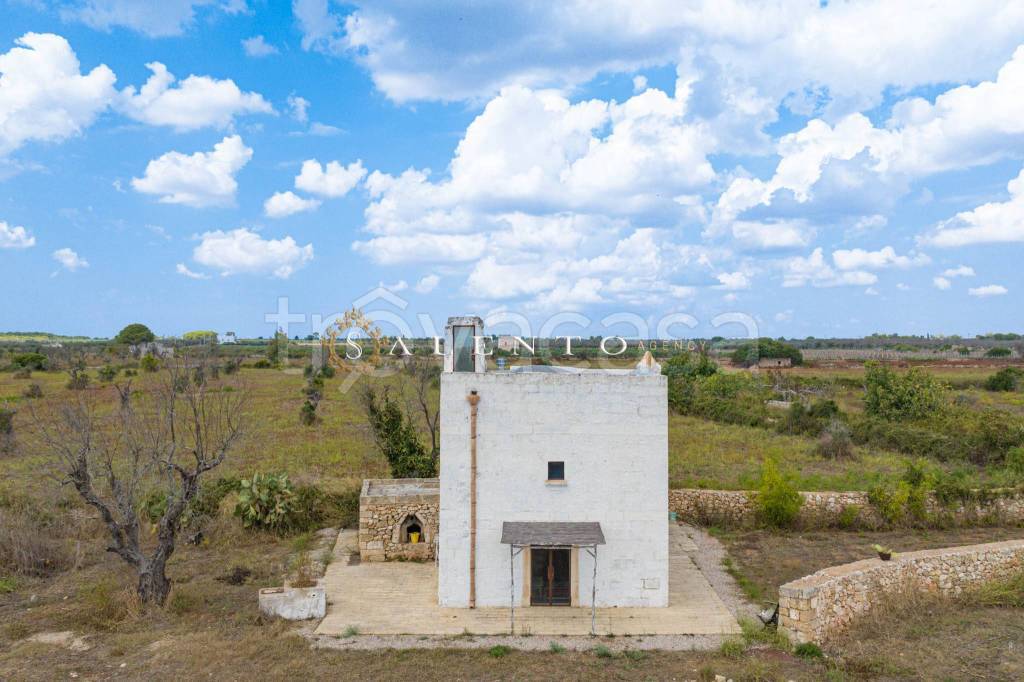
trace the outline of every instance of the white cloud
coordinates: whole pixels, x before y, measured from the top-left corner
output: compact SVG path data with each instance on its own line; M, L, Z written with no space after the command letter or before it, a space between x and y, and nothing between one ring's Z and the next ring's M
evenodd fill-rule
M243 227L229 232L219 231L207 232L201 236L201 243L194 248L193 257L197 263L219 271L222 275L247 274L270 274L275 277L286 279L314 258L313 244L299 246L291 236L278 240L264 239L254 232Z
M89 265L88 261L80 257L76 252L69 248L62 248L53 252L52 256L61 266L70 271L76 271L80 269L87 268Z
M234 176L252 157L252 149L245 146L238 135L223 138L210 152L199 152L189 155L174 151L167 153L148 163L144 177L132 179L132 185L136 191L147 194L159 195L162 203L184 204L195 207L229 205L233 203L237 186Z
M399 280L394 283L386 283L382 281L378 283L378 287L389 290L396 293L403 291L407 289L409 285L405 280Z
M1008 289L1001 285L995 285L994 284L969 289L968 291L969 295L977 297L988 297L1008 294Z
M428 274L418 281L414 288L415 291L420 294L429 294L436 288L440 281L440 277L435 274Z
M318 122L311 123L308 131L310 135L324 137L334 136L343 133L343 129L331 125Z
M863 269L870 270L892 268L899 268L903 269L929 264L930 258L924 254L915 254L904 256L899 256L891 246L887 246L877 251L869 251L858 248L847 250L837 250L832 253L833 263L841 270L852 270Z
M740 290L749 288L751 283L747 274L741 271L731 272L727 272L716 275L720 284L715 287L730 290Z
M257 35L243 40L242 41L243 48L247 56L257 58L265 57L280 53L279 50L271 44L267 43L262 35Z
M953 218L940 223L932 232L921 237L921 242L939 247L952 248L975 244L1024 242L1024 169L1018 176L1009 182L1007 186L1010 196L1009 201L986 203L972 210L959 213Z
M689 54L700 71L728 83L735 108L764 96L777 101L793 93L787 103L798 110L803 99L812 110L820 99L839 112L876 103L888 85L904 92L918 85L977 80L990 73L1021 40L1024 16L1001 0L981 0L937 6L927 0L865 0L855 3L770 3L712 0L684 3L667 0L640 3L623 0L602 3L600 12L585 0L504 6L502 21L494 21L493 11L468 0L438 4L404 3L390 0L365 4L344 16L324 0L296 0L293 4L306 49L353 54L369 70L377 88L394 100L479 100L510 84L571 89L603 73L630 73L649 66L669 64ZM986 36L968 49L950 50L965 36ZM452 30L452 16L459 17L458 30Z
M179 274L191 279L202 280L209 279L209 275L202 273L193 272L183 263L178 263L176 266L176 272Z
M486 239L481 235L452 235L421 234L417 235L376 237L366 241L353 242L353 250L368 256L379 264L386 265L414 262L462 262L475 260L483 254L486 246Z
M298 213L312 211L319 207L322 202L318 200L303 198L289 191L275 193L264 202L264 214L271 218L283 218Z
M29 140L59 141L77 134L89 126L108 105L115 95L114 84L116 77L106 65L99 65L83 76L76 55L65 38L52 34L27 33L16 41L17 46L0 56L0 156L13 151Z
M0 249L25 249L34 246L36 242L35 237L31 235L25 227L10 225L4 221L0 221Z
M738 220L731 223L731 232L734 241L739 248L754 250L763 250L782 249L807 246L816 232L806 221L798 219L786 220L781 219L762 222L756 221Z
M196 8L206 6L234 15L246 9L246 0L162 0L158 2L140 2L136 0L77 0L61 10L61 16L66 20L76 20L94 28L108 31L114 27L124 27L152 37L178 36L194 22Z
M783 287L801 287L809 284L815 287L859 286L871 285L877 283L877 276L872 273L860 270L842 271L838 272L828 265L824 257L822 248L817 248L807 257L793 257L783 261Z
M633 89L634 93L638 93L642 92L647 89L648 83L648 79L642 75L638 75L633 77L632 81L633 85Z
M964 265L961 265L957 267L945 270L942 274L946 277L970 277L975 276L976 273L972 267Z
M940 276L933 277L933 284L937 289L942 290L948 290L951 288L952 284L948 278Z
M358 184L367 173L360 159L345 166L336 161L330 161L324 167L315 159L310 159L303 162L300 173L295 180L295 188L320 196L330 198L337 198L345 195Z
M295 120L301 123L306 123L308 120L308 109L310 102L303 97L292 94L287 99L287 103L291 117Z
M191 75L177 83L174 75L160 62L151 62L146 65L153 73L138 92L134 86L127 87L120 93L119 107L127 116L150 125L167 125L181 132L206 127L228 128L236 116L254 113L273 113L273 108L259 93L242 92L231 79L220 80L205 76Z

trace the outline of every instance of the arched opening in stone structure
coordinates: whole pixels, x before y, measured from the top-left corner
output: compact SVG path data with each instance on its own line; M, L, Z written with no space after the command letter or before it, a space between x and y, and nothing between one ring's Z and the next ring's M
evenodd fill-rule
M400 526L399 541L404 544L413 544L425 542L425 538L423 530L424 526L418 516L414 514L409 514L403 521Z

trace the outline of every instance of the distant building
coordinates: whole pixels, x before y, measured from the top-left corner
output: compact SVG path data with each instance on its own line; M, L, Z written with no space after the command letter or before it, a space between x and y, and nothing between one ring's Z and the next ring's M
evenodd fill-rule
M218 342L221 344L237 344L236 332L230 331L218 336Z
M758 362L758 368L788 368L792 366L792 360L789 358L761 358Z
M497 345L497 349L501 351L512 352L516 347L516 342L514 337L510 335L502 335L498 337Z

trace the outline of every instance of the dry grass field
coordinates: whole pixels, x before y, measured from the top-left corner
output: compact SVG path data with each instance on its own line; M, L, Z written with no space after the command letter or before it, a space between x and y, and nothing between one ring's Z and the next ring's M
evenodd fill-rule
M947 602L894 606L893 617L857 631L830 652L830 661L806 660L752 638L753 648L730 646L717 653L649 652L603 656L595 651L491 654L487 650L315 651L287 624L263 622L256 613L255 589L281 582L302 540L243 530L226 499L200 546L180 544L167 570L175 585L167 608L140 612L130 594L131 576L120 561L104 550L102 530L72 492L48 476L50 464L28 446L0 457L0 524L5 513L34 513L65 547L69 564L44 576L0 575L0 679L142 679L338 677L348 679L713 679L716 673L735 679L1020 679L1024 608ZM284 370L243 368L239 377L251 390L249 435L214 476L284 471L297 482L314 483L327 490L350 490L365 477L389 475L386 461L375 451L354 390L343 392L344 374L327 380L318 424L309 428L298 421L304 381L300 366ZM900 477L911 457L860 447L852 460L827 460L816 454L813 438L778 434L770 429L724 424L672 414L669 421L670 477L674 486L756 487L763 457L774 456L804 489L863 489L882 479ZM720 534L743 586L759 599L772 599L779 584L826 566L865 557L875 541L902 551L1024 536L1017 528L977 528L936 531L776 533L761 531ZM0 403L16 409L15 438L25 447L31 409L22 392L37 382L44 393L36 408L68 396L66 373L35 371L29 379L0 371ZM1022 393L993 394L976 387L991 371L976 367L942 373L978 403L1016 412L1024 409ZM837 381L833 393L846 410L860 410L858 390L837 380L855 378L858 370L843 367L834 371L802 367L794 372ZM85 650L29 641L33 635L66 631L84 638ZM97 380L94 366L88 395L111 409L117 392ZM225 577L238 566L251 572L244 584L231 584ZM144 390L153 377L142 373L132 379L135 389ZM974 467L973 480L986 481L987 471Z

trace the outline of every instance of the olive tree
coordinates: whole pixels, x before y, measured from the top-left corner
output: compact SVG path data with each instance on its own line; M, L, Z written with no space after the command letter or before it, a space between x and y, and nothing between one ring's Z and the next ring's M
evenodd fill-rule
M202 368L208 359L183 357L168 363L143 391L116 384L115 409L97 399L98 392L73 392L47 412L31 405L38 448L49 456L62 483L72 485L86 504L96 509L110 539L107 550L118 555L136 571L138 598L144 603L164 604L171 587L165 568L174 550L183 515L199 491L203 475L221 464L245 433L244 409L248 391L238 382L230 386L210 382ZM162 492L168 501L152 538L142 539L139 512L141 498L156 489Z

